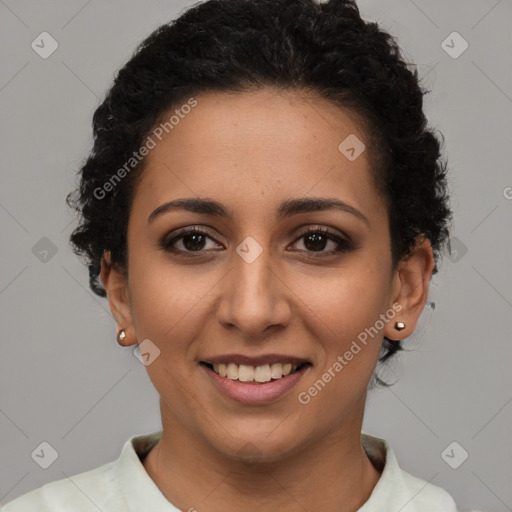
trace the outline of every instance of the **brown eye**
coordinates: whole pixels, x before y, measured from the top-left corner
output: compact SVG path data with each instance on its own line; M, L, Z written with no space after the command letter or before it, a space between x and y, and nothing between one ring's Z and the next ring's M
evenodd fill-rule
M214 250L222 249L223 247L215 241L213 237L207 232L196 227L192 227L183 229L172 237L165 237L160 243L161 248L165 251L178 254L194 256ZM311 257L320 257L331 256L337 253L343 252L347 252L354 249L353 243L349 240L325 228L310 229L303 231L293 244L296 245L299 240L303 240L304 250L300 249L297 251L309 253ZM207 247L208 240L215 242L211 247ZM324 250L330 246L330 250Z
M322 233L316 232L312 232L308 234L303 236L304 240L304 244L307 250L316 251L321 251L325 249L326 244L330 241L329 237Z
M295 243L296 244L298 240L303 240L303 244L305 248L305 252L315 253L319 254L310 254L313 257L329 256L341 252L347 252L353 249L353 245L349 240L345 239L325 228L317 228L313 229L310 229L302 233ZM325 250L330 241L333 247L329 250Z
M191 233L185 235L181 237L183 245L186 249L186 250L195 251L203 249L206 241L206 237L202 234Z
M195 227L184 229L170 239L164 238L160 244L163 249L170 252L179 253L194 253L206 252L204 250L208 240L214 240L208 233ZM178 244L181 243L182 247L174 247ZM210 247L210 249L217 248L216 244L214 247Z

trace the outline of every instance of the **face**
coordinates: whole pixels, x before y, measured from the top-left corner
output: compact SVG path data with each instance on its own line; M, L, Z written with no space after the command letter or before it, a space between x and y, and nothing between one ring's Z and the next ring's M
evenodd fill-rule
M367 149L356 158L338 148L349 135L365 143L365 134L353 115L322 99L293 92L264 91L236 94L212 93L196 96L197 104L150 152L134 198L128 226L128 264L126 277L118 275L121 293L114 292L113 275L101 274L114 314L133 342L144 340L152 362L145 367L161 399L163 426L183 428L199 441L228 457L243 457L257 446L258 457L269 460L297 452L327 437L340 435L351 429L360 429L367 386L376 364L384 334L398 339L391 326L406 315L413 325L419 314L403 291L404 277L392 269L387 209L373 181ZM163 206L167 203L185 199L192 202ZM420 274L424 277L431 269L427 263ZM420 307L425 298L421 293L415 299Z

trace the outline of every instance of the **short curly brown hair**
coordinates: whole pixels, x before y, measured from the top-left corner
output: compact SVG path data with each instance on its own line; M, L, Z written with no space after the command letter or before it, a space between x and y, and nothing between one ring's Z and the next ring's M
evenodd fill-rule
M372 167L376 185L382 193L388 207L393 265L410 252L418 236L423 234L430 240L436 261L434 273L438 271L437 262L449 234L448 223L451 217L446 179L446 162L441 159L440 142L428 124L423 111L423 95L427 92L420 87L417 70L405 62L396 41L376 23L363 21L353 0L331 0L322 4L309 0L208 0L189 9L177 19L158 28L139 45L131 58L118 73L111 88L93 116L94 145L80 171L80 186L68 195L66 203L80 214L80 223L69 238L75 253L85 259L89 269L90 288L103 298L106 294L98 279L103 251L110 251L112 265L125 270L127 251L126 235L131 202L144 166L144 159L110 192L99 197L97 192L133 154L165 113L191 95L209 91L240 92L267 87L310 91L342 107L351 109L363 120L372 144L370 154L378 164ZM384 362L402 347L400 341L384 338L380 362Z

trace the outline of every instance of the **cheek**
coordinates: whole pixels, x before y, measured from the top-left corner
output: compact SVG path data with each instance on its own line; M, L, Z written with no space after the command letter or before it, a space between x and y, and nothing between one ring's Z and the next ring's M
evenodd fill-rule
M361 256L356 262L332 273L329 279L302 281L300 286L302 290L301 297L307 306L302 310L303 322L322 348L317 353L319 358L317 369L301 388L302 395L297 398L301 404L307 405L307 414L313 417L318 414L335 422L340 419L340 411L350 410L365 392L379 356L382 342L381 314L386 313L389 290L389 273L385 269L386 262L375 258L365 258Z
M359 332L375 324L380 314L385 312L388 301L390 281L389 273L385 267L385 263L379 262L378 258L372 259L359 255L353 257L350 262L342 267L331 269L324 275L304 275L294 278L295 284L291 286L304 304L303 313L309 318L317 318L324 326L326 333L330 333L330 338L347 341L356 337Z
M140 252L134 253L129 265L129 275L133 322L138 339L150 339L164 352L182 350L187 339L191 339L201 324L199 319L204 316L208 295L220 278L205 270L200 270L198 266L179 266L171 264L164 255Z
M308 329L313 332L321 348L317 367L314 373L306 380L298 391L297 401L305 407L304 412L309 418L323 417L325 424L334 424L343 420L344 412L352 410L363 397L375 368L380 352L382 340L381 328L374 329L382 313L386 312L387 281L382 273L372 271L367 267L366 271L361 270L360 274L352 273L326 281L323 292L309 293L307 300L310 311L303 316L309 320Z

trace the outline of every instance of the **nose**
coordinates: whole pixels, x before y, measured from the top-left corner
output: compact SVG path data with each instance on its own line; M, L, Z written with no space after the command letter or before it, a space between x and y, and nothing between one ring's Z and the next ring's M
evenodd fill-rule
M250 340L261 340L273 330L287 326L290 322L292 314L291 298L293 294L280 275L276 265L271 261L268 250L264 249L262 253L256 260L249 263L237 254L234 255L231 269L221 283L221 297L217 312L218 321L224 328L238 330L240 335Z

